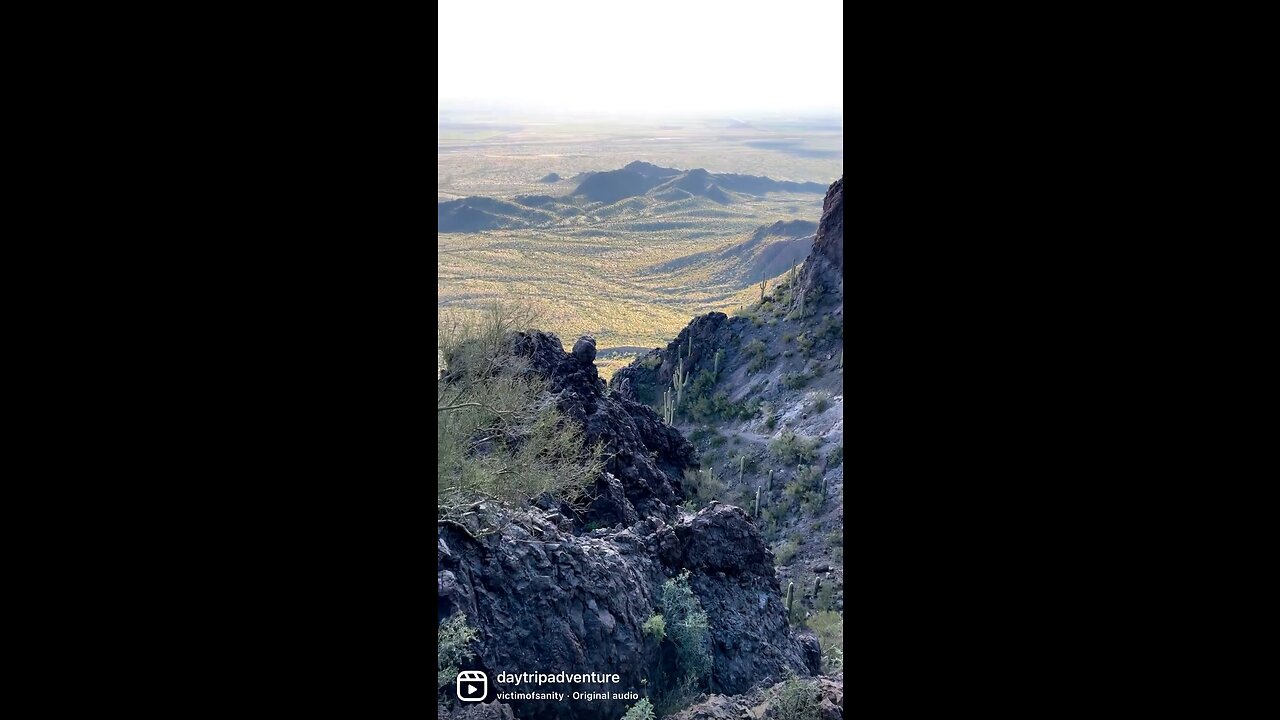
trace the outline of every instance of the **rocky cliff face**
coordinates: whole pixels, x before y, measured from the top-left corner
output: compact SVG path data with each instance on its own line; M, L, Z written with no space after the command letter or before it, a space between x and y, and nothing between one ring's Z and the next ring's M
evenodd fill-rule
M666 348L656 349L615 373L610 386L615 397L638 402L660 402L662 392L671 387L673 374L677 368L678 358L684 358L684 370L691 374L715 368L714 355L718 349L726 352L719 365L721 370L738 364L743 337L750 331L751 324L743 318L729 318L724 313L714 312L693 319Z
M549 333L534 331L515 335L514 354L528 358L531 371L547 379L560 411L584 427L588 444L603 442L607 458L606 474L598 480L593 492L595 499L581 520L606 525L631 525L646 517L657 516L670 522L682 497L681 480L684 468L697 466L694 448L674 429L664 423L652 409L624 397L605 394L605 385L593 363L595 352L594 341L584 337L575 344L573 353L565 352L558 337Z
M479 633L478 656L465 667L487 672L493 690L499 673L545 672L618 673L620 684L540 686L537 691L623 692L630 689L644 695L647 681L666 659L660 645L643 634L642 624L660 610L661 585L686 568L692 572L691 586L710 618L713 659L711 687L722 693L742 694L758 683L779 681L788 670L805 676L817 671L818 648L814 637L789 632L771 553L742 509L718 504L669 524L657 515L624 529L596 531L576 537L540 511L518 511L476 504L469 526L444 522L438 529L438 592L442 616L461 610ZM525 720L621 717L630 701L561 702L553 700L511 701L515 716ZM501 686L502 691L533 689Z
M812 250L806 259L801 274L800 287L813 296L823 296L843 301L843 222L844 216L843 177L831 185L824 200L824 209Z

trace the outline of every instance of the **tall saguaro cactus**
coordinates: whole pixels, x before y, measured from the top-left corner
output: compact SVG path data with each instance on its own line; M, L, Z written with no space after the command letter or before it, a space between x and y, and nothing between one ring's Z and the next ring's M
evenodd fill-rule
M666 390L663 395L663 418L666 424L670 425L674 425L675 406L673 402L672 394L672 390Z
M793 612L794 590L794 582L789 582L787 594L787 610L788 620L789 622Z
M746 461L745 454L740 456L739 484L743 479L745 468L745 459Z
M759 486L758 486L755 497L754 517L759 518L760 498L761 490Z
M684 388L688 386L690 380L689 373L684 370L684 359L681 358L673 375L673 386L676 392L676 407L678 408L682 403Z

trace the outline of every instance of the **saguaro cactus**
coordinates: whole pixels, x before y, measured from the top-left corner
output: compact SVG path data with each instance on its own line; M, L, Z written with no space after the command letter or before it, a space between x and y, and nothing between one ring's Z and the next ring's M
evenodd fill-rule
M758 486L755 498L754 517L759 518L760 498L761 490L759 486Z
M690 380L689 373L684 370L684 361L682 357L679 362L676 369L673 374L673 385L676 392L676 407L678 408L682 402L684 388L688 386Z
M794 582L789 582L787 594L787 611L788 619L790 619L793 610L794 592Z
M760 301L762 302L765 295L767 282L766 277L764 272L762 272L762 275L760 287Z
M745 469L745 455L741 455L740 458L739 483L743 482L743 478Z
M713 377L718 381L719 365L724 356L724 350L717 350L714 357Z
M815 576L814 581L813 591L813 595L816 601L821 583L821 579L819 576Z
M772 490L772 482L774 474L774 470L770 470L769 473L767 487L767 489L770 493Z
M670 425L674 425L674 421L675 405L673 404L672 391L668 390L663 393L663 418L666 424Z

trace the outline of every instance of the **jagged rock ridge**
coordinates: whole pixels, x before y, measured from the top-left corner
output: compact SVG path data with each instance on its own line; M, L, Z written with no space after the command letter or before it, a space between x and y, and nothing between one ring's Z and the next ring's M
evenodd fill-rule
M496 508L478 503L469 518L470 526L445 522L438 528L438 593L442 617L461 610L479 632L478 657L467 664L492 678L503 672L559 671L619 673L619 685L540 687L544 691L642 691L658 667L670 667L675 658L642 633L642 624L660 610L661 584L686 568L692 572L691 586L710 618L713 659L711 688L736 695L758 684L780 681L788 671L806 675L817 672L818 652L816 638L789 632L772 556L755 526L740 508L717 504L670 524L655 516L627 528L573 535L556 515ZM530 700L510 702L516 716L528 720L566 720L621 716L629 702L564 703ZM502 526L501 533L481 534L481 528Z

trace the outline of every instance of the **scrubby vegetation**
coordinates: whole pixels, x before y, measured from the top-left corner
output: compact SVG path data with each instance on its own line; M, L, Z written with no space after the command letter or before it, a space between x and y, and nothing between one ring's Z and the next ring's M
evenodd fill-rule
M801 462L811 462L815 457L815 449L821 441L819 438L806 438L798 435L792 431L786 430L770 443L770 451L779 461L786 465L795 465Z
M657 694L655 704L660 715L665 716L689 704L703 681L711 672L713 659L711 652L708 617L690 586L690 574L687 569L681 575L664 582L661 599L666 637L675 653L676 678L660 678L655 687Z
M843 671L843 622L842 613L828 609L816 612L805 621L805 625L816 634L819 640L822 656L822 672L827 673L838 673Z
M438 515L443 517L480 496L519 503L545 492L574 504L602 469L602 448L584 448L584 429L562 416L545 392L545 381L527 371L527 365L509 352L512 332L529 328L536 317L530 311L494 304L484 316L442 316L438 326L438 347L448 374L438 382Z
M713 466L696 471L689 469L684 470L683 485L695 508L704 507L714 500L722 500L725 496L727 485L716 475Z
M779 565L787 565L793 560L799 549L799 545L795 539L789 539L781 545L775 553L775 559Z
M768 402L762 402L759 407L759 411L764 421L764 427L770 430L776 428L777 416L773 404Z
M461 663L475 654L467 648L468 644L477 638L477 632L467 624L465 615L459 612L438 626L438 688L446 686L454 681L459 672Z
M815 391L807 394L806 398L814 411L820 413L831 407L833 397L831 393L826 391Z
M643 625L642 630L646 636L654 637L659 643L665 638L666 632L665 620L663 615L654 613Z
M813 376L808 371L802 371L798 373L787 373L782 376L781 381L783 386L788 389L800 389L807 385Z
M752 340L746 345L745 349L747 353L751 358L747 368L748 373L753 373L762 369L767 366L768 360L766 352L768 347L759 339L757 338Z
M786 680L773 704L776 720L819 720L819 698L820 692L815 683L791 676Z
M629 708L623 716L622 720L655 720L655 716L653 706L647 698L641 698L636 704Z

